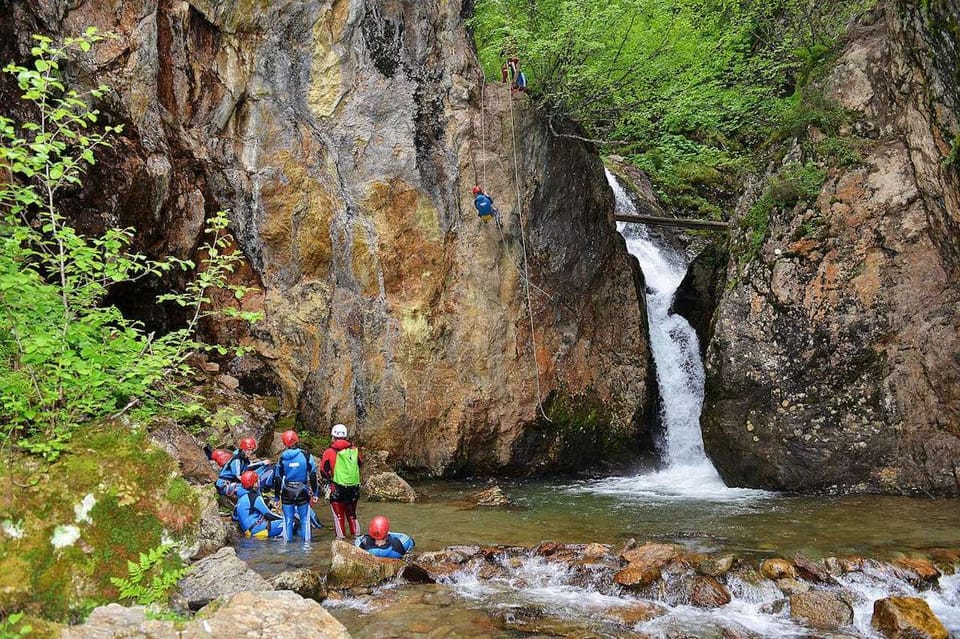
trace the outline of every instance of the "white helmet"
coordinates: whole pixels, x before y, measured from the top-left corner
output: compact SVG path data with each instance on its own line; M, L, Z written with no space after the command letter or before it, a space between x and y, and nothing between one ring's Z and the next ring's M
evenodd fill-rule
M333 438L345 438L348 436L347 427L343 424L337 424L332 427L331 434Z

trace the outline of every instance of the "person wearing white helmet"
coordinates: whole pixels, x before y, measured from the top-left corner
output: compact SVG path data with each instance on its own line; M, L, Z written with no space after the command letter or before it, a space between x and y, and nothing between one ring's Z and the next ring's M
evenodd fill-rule
M356 512L360 489L360 469L362 465L362 456L356 446L349 440L346 425L336 423L331 430L332 442L321 457L320 474L327 483L328 496L333 514L334 525L337 538L344 538L348 529L351 536L359 535L359 527Z

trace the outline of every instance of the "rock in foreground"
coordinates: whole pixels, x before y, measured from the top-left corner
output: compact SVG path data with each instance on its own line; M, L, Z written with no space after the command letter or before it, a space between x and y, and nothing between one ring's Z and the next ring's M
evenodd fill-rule
M399 574L406 564L402 560L377 557L345 541L335 540L332 545L332 557L330 570L327 580L328 587L332 589L348 589L357 587L374 586Z
M350 639L347 630L317 602L303 598L290 591L269 592L241 592L219 599L199 613L197 619L186 622L148 620L144 607L125 608L117 603L95 609L84 625L66 628L60 637L64 639L112 639L116 637L136 637L146 639L233 639L240 637L297 637L303 639Z
M186 598L189 608L196 611L219 597L245 591L273 591L273 586L248 567L246 563L237 557L233 547L225 547L216 553L196 563L193 569L179 583L180 592Z
M871 625L889 639L947 639L949 635L946 629L930 608L927 602L921 598L892 597L875 601Z

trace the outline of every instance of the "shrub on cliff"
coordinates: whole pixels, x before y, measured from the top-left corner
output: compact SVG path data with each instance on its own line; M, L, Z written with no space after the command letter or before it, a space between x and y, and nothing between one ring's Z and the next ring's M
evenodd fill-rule
M22 448L55 460L81 424L126 410L135 404L152 409L169 403L173 386L187 371L183 362L188 354L203 345L194 338L194 329L201 318L219 311L255 320L255 314L210 309L209 290L226 287L241 299L246 289L228 285L227 277L242 256L226 249L231 244L224 212L212 218L207 231L211 239L202 247L200 271L184 293L160 298L187 307L191 320L186 327L162 336L146 333L141 325L124 317L116 307L103 303L109 290L116 285L157 276L172 269L193 269L193 263L172 258L156 261L129 250L134 229L109 228L101 236L85 237L70 226L58 206L61 194L80 185L85 168L95 163L95 154L120 127L96 128L99 112L88 104L108 91L104 86L83 95L66 87L60 77L60 65L71 56L85 53L102 37L90 28L84 35L56 44L44 36L34 36L32 67L9 64L3 71L14 76L36 119L20 123L0 116L0 277L0 426L6 439L15 439Z

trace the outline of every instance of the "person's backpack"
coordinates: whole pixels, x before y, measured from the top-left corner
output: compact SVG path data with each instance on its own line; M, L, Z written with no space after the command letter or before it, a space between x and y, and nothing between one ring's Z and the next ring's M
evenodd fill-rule
M360 483L359 452L356 447L351 446L337 452L337 457L332 480L336 484L343 486L358 486Z

